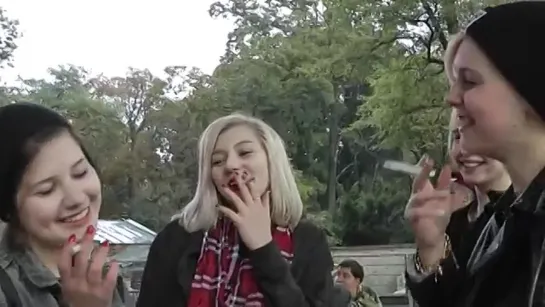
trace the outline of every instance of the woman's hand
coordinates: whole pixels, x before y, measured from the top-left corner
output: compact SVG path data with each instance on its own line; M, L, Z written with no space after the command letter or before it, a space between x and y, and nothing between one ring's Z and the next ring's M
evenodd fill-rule
M103 268L106 261L109 249L107 242L102 244L99 248L93 250L94 245L93 240L95 231L93 226L89 226L85 235L81 243L81 249L73 257L73 250L76 243L74 234L69 238L69 242L64 247L61 256L59 265L59 269L61 280L61 286L64 300L72 307L110 307L112 303L113 293L115 289L119 268L117 263L112 263L108 271L104 277L103 272ZM88 257L93 253L91 259Z
M424 264L432 264L440 260L444 253L445 237L445 232L453 210L460 207L458 202L463 200L463 196L461 200L459 195L451 190L451 168L448 166L443 167L440 174L435 188L429 179L429 175L433 168L433 161L424 157L418 164L423 167L421 172L415 179L413 183L412 194L405 210L405 217L409 221L415 235L416 242L421 259Z
M248 182L244 182L241 175L237 173L236 178L240 193L240 196L225 185L221 187L224 191L228 199L236 209L236 212L229 208L224 206L219 206L219 210L233 222L237 228L241 238L250 250L255 250L267 244L272 241L270 210L270 192L267 192L262 195L257 194L253 186L253 181Z

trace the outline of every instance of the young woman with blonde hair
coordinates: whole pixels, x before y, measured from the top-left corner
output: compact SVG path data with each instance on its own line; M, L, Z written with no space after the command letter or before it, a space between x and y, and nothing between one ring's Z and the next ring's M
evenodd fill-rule
M414 191L413 196L407 205L407 215L415 232L418 251L416 260L420 263L411 262L407 268L406 281L413 297L420 307L431 307L441 305L449 306L447 301L452 302L460 293L466 266L474 246L484 226L497 208L494 204L508 188L511 182L507 172L502 164L497 160L468 153L460 147L460 142L456 111L452 110L448 137L449 161L454 177L450 187L453 197L445 199L442 191L424 190ZM441 261L441 275L433 270L433 265L439 260L432 257L438 254L444 254L445 238L448 238L448 248L452 252ZM437 214L433 219L437 218L442 223L428 223L430 212ZM446 208L450 211L442 212L430 211L438 207ZM430 270L426 271L426 266L431 264ZM442 206L436 206L439 200Z
M545 306L545 275L543 271L545 256L545 157L545 92L543 88L543 72L545 68L545 46L540 39L545 28L545 1L520 1L489 8L470 24L450 46L446 69L453 81L447 99L448 104L457 110L461 148L472 153L493 158L503 163L512 181L512 186L495 205L507 209L494 212L483 229L468 260L463 289L450 305L467 307L480 306L498 307L503 306ZM442 261L450 255L449 251L436 244L435 262L430 261L428 267L436 272L442 270ZM436 223L440 220L430 215L427 223ZM446 200L451 197L448 191L439 191Z
M259 119L238 114L221 117L209 125L202 135L199 144L199 179L195 196L157 237L151 247L143 277L137 307L173 306L179 307L246 306L297 307L312 306L329 306L333 287L333 282L330 274L333 264L325 234L315 226L302 220L303 206L283 143L279 135L270 127Z

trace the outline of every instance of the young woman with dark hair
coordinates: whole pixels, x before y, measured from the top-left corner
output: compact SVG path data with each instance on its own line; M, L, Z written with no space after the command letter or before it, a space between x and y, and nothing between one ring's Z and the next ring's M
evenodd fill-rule
M65 307L116 307L124 305L115 290L118 274L118 264L106 264L109 248L106 242L96 249L93 240L101 203L101 183L94 165L67 120L52 110L37 104L15 103L0 108L0 218L6 225L3 239L0 243L0 306L16 307Z

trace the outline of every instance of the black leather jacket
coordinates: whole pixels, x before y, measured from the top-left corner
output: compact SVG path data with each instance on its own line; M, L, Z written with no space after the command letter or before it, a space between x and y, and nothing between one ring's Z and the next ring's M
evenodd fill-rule
M512 190L507 191L494 207L499 208L507 208L507 210L496 210L480 230L466 264L458 265L453 257L444 261L445 274L436 281L431 277L421 280L415 280L408 273L407 284L420 307L500 307L515 306L528 307L545 306L545 275L542 271L545 249L545 171L542 171L533 181L523 194L516 198Z

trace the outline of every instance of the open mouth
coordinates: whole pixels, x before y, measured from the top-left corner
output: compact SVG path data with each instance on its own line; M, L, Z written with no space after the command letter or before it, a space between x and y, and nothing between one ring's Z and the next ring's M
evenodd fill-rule
M234 191L238 191L239 190L239 186L235 178L233 178L228 182L227 186L230 187L228 188Z
M462 167L466 169L473 169L478 167L484 164L485 162L486 161L478 160L458 160L458 164Z
M231 178L227 184L227 187L233 191L236 192L240 191L240 189L237 180L234 178ZM252 177L250 178L243 183L247 183L256 180L254 179L256 178Z
M66 217L59 219L60 222L65 223L77 223L86 220L86 219L89 215L90 211L90 207L87 207L82 210L76 213Z

